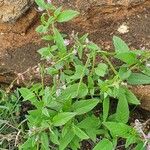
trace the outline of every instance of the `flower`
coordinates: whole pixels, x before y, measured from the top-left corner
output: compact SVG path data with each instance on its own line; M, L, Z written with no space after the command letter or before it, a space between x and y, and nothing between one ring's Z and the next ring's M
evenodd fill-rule
M70 44L70 40L69 39L65 39L64 42L65 46L68 46Z
M47 3L52 3L52 0L47 0Z

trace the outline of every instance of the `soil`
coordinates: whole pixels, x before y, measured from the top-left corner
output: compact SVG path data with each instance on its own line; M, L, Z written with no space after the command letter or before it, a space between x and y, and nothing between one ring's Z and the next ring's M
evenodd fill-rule
M82 15L70 23L61 25L61 29L65 32L70 34L73 30L80 33L89 33L90 39L98 44L105 49L108 50L112 48L112 35L116 35L122 38L131 48L142 49L150 49L150 1L144 2L144 4L129 8L115 7L111 7L104 10L97 8L92 7ZM0 51L0 62L3 66L9 70L16 70L17 72L21 72L28 67L33 63L34 66L38 59L39 60L38 54L36 54L36 50L41 46L41 42L40 37L35 31L36 26L40 23L35 21L30 23L30 27L27 32L23 30L23 26L24 22L17 24L13 25L13 29L6 33L7 30L1 28L0 40L1 44ZM117 31L117 30L122 24L126 24L129 28L129 32L122 34ZM26 63L33 58L32 63ZM22 31L17 30L21 25ZM37 21L39 16L36 15ZM31 14L33 17L33 11ZM28 20L25 21L28 22Z

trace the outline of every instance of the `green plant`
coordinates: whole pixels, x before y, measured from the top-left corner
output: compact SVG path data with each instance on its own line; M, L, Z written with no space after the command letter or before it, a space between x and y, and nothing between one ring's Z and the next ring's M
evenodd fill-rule
M20 132L18 127L20 119L20 108L21 104L20 103L20 99L19 92L15 91L15 92L11 94L7 94L4 90L0 90L0 147L4 148L8 148L9 146L10 150L14 145L13 145L18 132Z
M150 58L149 52L136 50L132 51L129 48L119 37L114 36L113 41L115 49L115 52L108 52L104 51L96 44L88 40L88 35L86 34L80 37L78 34L67 35L61 34L57 28L58 23L66 22L76 17L79 13L72 10L62 10L62 7L57 8L50 3L47 3L42 0L36 0L37 3L41 8L47 10L41 17L41 25L35 30L43 35L42 39L48 41L48 46L40 49L38 52L41 56L41 58L46 60L51 63L50 67L45 68L42 73L42 83L33 85L32 87L26 88L20 88L19 91L25 102L29 100L34 107L35 105L35 109L28 111L28 115L26 116L29 130L26 135L24 144L20 145L19 149L45 150L54 149L58 150L70 149L75 150L80 149L82 141L86 140L92 144L94 150L102 150L104 149L111 150L116 148L117 142L120 137L126 140L125 147L127 148L131 146L136 145L135 149L138 150L142 147L144 148L144 143L136 129L128 125L127 125L130 113L129 106L130 104L139 105L140 103L136 97L128 88L128 84L132 85L145 84L150 84L150 70L147 66L148 61ZM44 86L43 77L48 74L52 80L50 86ZM115 60L120 60L120 64L118 67L111 62L112 57ZM97 57L101 57L101 63L96 62ZM65 44L66 38L70 38L69 43ZM112 101L115 103L111 109Z

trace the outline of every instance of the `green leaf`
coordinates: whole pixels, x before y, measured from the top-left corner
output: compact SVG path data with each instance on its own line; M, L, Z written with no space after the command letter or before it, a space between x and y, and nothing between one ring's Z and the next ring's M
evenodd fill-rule
M76 70L74 75L70 77L72 78L70 79L75 79L73 80L80 79L82 77L84 77L87 73L88 71L85 66L77 65L75 66L75 70Z
M100 142L95 146L93 150L113 150L113 146L112 142L107 139L103 138L105 139L100 140Z
M74 125L73 128L73 130L75 134L76 135L82 140L89 139L89 136L82 130L78 127Z
M119 72L120 73L118 73L121 80L124 80L128 78L131 74L131 70L129 70L125 67L120 67Z
M66 22L73 19L75 17L79 15L79 12L72 10L66 10L62 12L61 12L57 18L57 21L60 22Z
M73 129L69 129L67 133L66 132L65 136L61 137L60 141L59 150L64 150L73 139L75 135L73 131L71 130Z
M99 128L101 124L100 119L94 116L89 116L91 117L87 117L76 125L80 128L81 128L89 130L92 129L98 129Z
M88 89L86 85L87 84L82 83L79 85L78 83L74 83L76 84L73 84L65 89L66 90L62 91L62 93L59 98L59 99L63 100L64 99L68 99L69 97L73 98L77 97L81 98L86 96L88 93Z
M42 37L43 40L50 41L54 39L52 35L46 35Z
M117 54L120 53L128 52L129 51L129 47L127 45L123 40L116 36L113 36L113 41L115 48L115 50Z
M146 150L146 147L144 143L143 142L139 142L141 143L138 143L136 147L135 146L134 150Z
M56 9L54 13L54 15L56 18L59 14L60 15L62 8L63 7L60 7Z
M140 102L137 98L129 89L125 88L124 87L126 94L125 92L128 103L135 104L136 105L140 105Z
M66 52L66 47L64 43L64 40L62 36L56 28L53 29L54 34L54 38L57 46L60 52L60 53L65 54Z
M110 102L109 97L108 97L104 99L103 102L103 121L105 122L108 116L109 112L109 108Z
M121 87L119 90L118 97L118 103L116 113L116 119L118 122L127 123L129 118L129 111L128 102L126 98L126 96L124 92L124 89L123 91Z
M25 100L30 100L35 98L35 94L30 90L26 88L20 88L19 91L24 99Z
M34 148L35 144L35 136L31 136L33 137L30 137L22 144L20 148L22 149L26 149L30 148L34 149L35 147Z
M97 99L90 99L88 100L83 100L77 101L72 105L73 111L77 113L77 115L80 115L88 112L92 110L99 102L99 100Z
M47 8L47 6L44 0L35 0L36 3L40 8L45 9Z
M50 117L50 116L49 112L47 108L43 108L42 111L42 112L45 116Z
M89 90L91 95L94 95L94 82L91 76L88 76L88 88Z
M101 63L99 64L98 65L96 69L95 67L95 72L98 76L103 77L104 77L107 71L108 67L105 63Z
M119 137L126 138L130 135L135 132L133 128L123 123L111 122L105 122L103 123L105 127L106 126L113 136Z
M132 65L137 63L138 61L136 54L135 54L131 52L126 52L122 53L118 53L115 57L115 58L119 59L129 65Z
M51 75L52 76L56 74L58 74L59 70L55 69L56 68L48 67L50 68L46 68L47 74Z
M87 49L88 48L91 50L95 50L93 51L100 50L100 47L94 43L90 43L87 45Z
M76 150L80 149L80 140L76 135L71 142L70 145L71 150Z
M51 50L50 47L46 47L39 49L38 52L41 56L41 57L45 58L50 57L52 57L51 51L49 50Z
M126 141L125 148L127 148L132 144L136 143L138 140L138 139L135 135L131 135L127 137Z
M43 146L45 150L50 150L49 145L49 141L47 133L43 132L41 134L41 140L42 146Z
M129 77L127 81L129 84L134 85L139 85L150 84L150 76L145 75L140 73L132 73Z
M36 28L36 32L41 33L46 33L48 29L48 27L43 25L41 25Z
M61 126L65 124L70 120L76 115L76 113L70 112L64 112L60 113L55 116L54 115L53 122L54 126Z
M86 128L86 132L87 134L93 142L96 142L96 138L99 133L97 129L94 129L92 128L87 130Z
M50 139L54 144L59 145L60 143L58 139L58 137L57 133L56 133L52 131L51 131L50 135Z

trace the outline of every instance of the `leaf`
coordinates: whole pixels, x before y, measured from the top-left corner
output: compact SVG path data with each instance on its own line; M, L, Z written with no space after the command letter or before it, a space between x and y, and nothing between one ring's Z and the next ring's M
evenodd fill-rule
M62 7L60 7L56 9L54 13L55 18L56 17L61 14Z
M75 135L73 131L71 130L73 129L69 129L67 133L66 132L65 136L63 136L60 140L59 150L64 150L67 146L73 139Z
M42 112L45 116L50 117L49 113L47 108L43 108L42 111Z
M50 67L48 68L46 68L47 74L51 75L52 76L56 74L58 74L59 71L57 69Z
M80 140L76 135L71 142L70 145L71 150L76 150L80 149Z
M91 99L89 100L83 100L77 101L72 105L73 111L77 113L77 115L80 115L88 112L92 110L99 102L99 100L97 99Z
M99 128L101 124L100 119L94 116L89 116L91 117L87 117L76 125L80 128L81 128L89 130L90 129L98 129Z
M41 134L41 141L42 145L45 149L46 150L50 150L49 145L49 141L47 133L43 132Z
M116 53L118 54L119 53L128 52L129 51L129 47L127 45L123 40L116 36L113 36L113 41L115 48Z
M51 51L49 50L51 50L50 47L46 47L39 49L38 52L41 56L41 57L45 58L50 57L52 57Z
M87 135L88 135L93 142L96 142L96 138L98 133L99 135L98 130L94 129L91 128L91 129L86 130Z
M41 25L36 28L36 32L41 33L46 33L48 31L48 27L43 25Z
M104 99L103 102L103 121L105 122L108 116L109 112L109 108L110 102L109 97L108 97Z
M103 77L104 77L105 73L106 74L108 67L105 63L102 63L98 64L97 68L95 68L95 72L98 76Z
M125 93L124 92L120 87L118 95L118 103L116 113L116 119L118 122L127 123L129 118L129 109L128 104Z
M49 35L46 35L42 37L43 40L50 41L54 39L53 36Z
M91 49L89 50L95 50L93 51L100 50L100 47L94 43L92 42L93 43L89 43L87 46L87 48Z
M129 70L125 67L120 67L119 72L118 74L121 80L124 80L128 78L131 74L131 70Z
M60 143L58 139L58 137L57 133L56 133L52 131L51 131L50 135L50 139L54 144L59 145Z
M60 22L66 22L73 19L75 17L79 15L79 12L72 10L66 10L62 12L61 12L57 18L57 21Z
M137 98L129 89L125 88L124 87L126 94L125 92L128 103L135 104L136 105L140 105L140 102Z
M74 98L77 97L81 98L84 97L88 94L88 89L86 85L87 84L81 83L79 86L79 83L74 83L76 84L73 84L65 89L66 90L62 91L62 93L59 98L59 99L63 100L64 99L68 99L68 97Z
M70 77L72 78L70 79L75 79L73 80L80 79L82 77L84 77L87 73L88 71L85 66L77 65L75 66L75 70L76 70L74 75Z
M88 76L88 88L89 90L91 95L94 95L94 82L91 76Z
M105 139L100 140L100 142L95 146L93 150L113 150L113 146L112 142L107 139L103 138Z
M135 54L131 52L126 52L122 53L119 53L114 57L117 58L129 65L132 65L137 63L138 61L136 54Z
M130 135L132 135L133 132L134 134L134 129L127 125L123 123L111 122L104 122L103 125L106 126L113 136L119 137L126 138Z
M35 143L35 136L31 136L33 137L30 137L22 144L20 148L22 149L26 149L30 148L34 149Z
M88 139L89 139L89 136L82 130L78 127L74 125L73 128L73 130L76 136L77 135L81 140Z
M143 142L139 142L141 143L138 143L134 149L135 150L146 150L146 147L144 143ZM148 150L148 149L147 148L147 150Z
M136 136L135 135L131 135L127 137L126 141L125 148L129 147L130 145L136 143L138 140Z
M64 112L60 113L55 116L54 115L53 122L54 126L61 126L65 124L70 120L76 115L76 113L70 112Z
M57 46L60 52L60 53L65 54L66 52L66 47L64 43L64 40L62 36L56 28L53 29L54 34L54 38Z
M128 79L127 80L128 83L132 85L139 85L150 84L150 76L145 75L140 73L132 73Z
M40 8L45 9L47 8L47 6L44 0L35 0L36 3Z
M24 99L25 100L30 100L35 98L35 94L30 90L26 88L20 88L19 91L21 94L21 95Z

